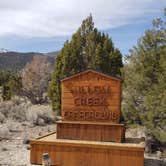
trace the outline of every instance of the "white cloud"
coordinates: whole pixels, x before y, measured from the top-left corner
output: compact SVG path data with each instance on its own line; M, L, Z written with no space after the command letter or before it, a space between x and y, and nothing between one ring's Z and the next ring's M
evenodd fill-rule
M156 13L166 6L166 1L164 0L115 0L53 0L0 0L0 36L11 35L15 35L31 37L48 37L69 35L75 31L78 27L83 19L87 17L91 12L95 20L95 24L98 28L103 29L112 28L131 23L136 19L140 22L145 15Z

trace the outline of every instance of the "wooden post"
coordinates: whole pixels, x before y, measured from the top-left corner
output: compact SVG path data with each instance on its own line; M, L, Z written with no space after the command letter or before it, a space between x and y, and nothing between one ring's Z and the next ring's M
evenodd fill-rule
M48 153L43 153L42 158L42 166L50 166L51 165L51 161L50 157Z

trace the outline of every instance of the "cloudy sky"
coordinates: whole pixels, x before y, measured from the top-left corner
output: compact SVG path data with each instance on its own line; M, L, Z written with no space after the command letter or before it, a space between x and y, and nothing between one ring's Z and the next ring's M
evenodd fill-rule
M71 35L75 32L80 25L82 20L86 18L91 12L94 19L95 25L100 31L108 33L117 47L121 50L123 54L126 54L131 47L136 44L138 38L143 34L146 29L151 27L151 22L153 18L162 16L164 7L166 7L166 0L0 0L0 48L5 48L9 50L22 51L22 52L31 51L48 52L58 50L62 47L65 40L70 39Z

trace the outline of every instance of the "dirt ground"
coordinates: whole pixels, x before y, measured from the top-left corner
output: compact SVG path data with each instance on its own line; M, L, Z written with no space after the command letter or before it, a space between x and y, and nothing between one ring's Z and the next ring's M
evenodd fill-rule
M21 123L17 122L9 121L2 124L0 124L0 166L35 166L30 164L30 149L29 140L32 139L36 138L43 135L53 132L55 132L56 128L55 124L48 125L48 124L44 126L39 126L33 125L29 122L26 121ZM133 138L139 137L143 137L144 135L144 131L139 129L127 129L126 132L126 137ZM8 130L6 138L2 138L3 130L1 130L6 128ZM148 163L145 165L149 165L149 161Z
M40 136L44 135L51 132L55 131L55 124L48 125L44 126L34 126L27 122L22 123L16 122L9 122L11 123L4 124L0 124L2 129L2 125L6 126L7 125L9 126L10 132L10 138L8 139L2 139L0 142L0 166L31 166L30 161L30 153L28 140Z
M47 125L43 126L39 126L33 125L29 122L23 122L19 123L19 122L8 121L0 125L0 128L3 129L7 128L8 130L9 128L8 138L2 139L0 141L0 166L31 166L30 161L30 152L29 148L30 148L28 141L30 139L36 138L38 137L55 131L55 124ZM130 132L130 130L128 130L126 134L127 137L136 137L139 135L140 137L141 133L136 131L134 131Z

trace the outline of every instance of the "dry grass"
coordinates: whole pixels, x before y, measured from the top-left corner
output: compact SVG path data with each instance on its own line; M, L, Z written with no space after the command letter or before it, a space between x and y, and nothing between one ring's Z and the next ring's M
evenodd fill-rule
M13 120L21 122L26 121L26 120L29 121L34 124L39 125L40 125L39 122L43 122L44 124L49 123L53 123L55 119L52 111L49 105L33 105L29 102L23 100L17 99L15 99L10 101L4 102L0 102L0 123L6 122L4 121L7 120Z
M44 123L54 123L55 119L55 118L51 109L50 106L46 105L48 106L42 105L34 105L30 107L29 107L27 111L26 112L26 116L27 120L33 123L33 124L40 125L39 123L39 119L43 119Z

